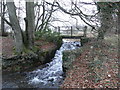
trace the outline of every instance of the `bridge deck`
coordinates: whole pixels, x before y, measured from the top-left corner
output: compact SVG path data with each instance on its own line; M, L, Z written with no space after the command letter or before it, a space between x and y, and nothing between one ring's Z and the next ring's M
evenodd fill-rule
M80 39L85 36L62 36L62 38L67 39Z

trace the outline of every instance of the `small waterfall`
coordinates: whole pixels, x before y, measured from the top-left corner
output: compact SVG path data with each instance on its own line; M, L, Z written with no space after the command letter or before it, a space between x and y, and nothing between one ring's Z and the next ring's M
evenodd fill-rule
M66 50L73 50L80 47L81 46L80 42L69 42L63 41L63 43L60 49L56 51L56 53L54 57L51 62L46 64L46 67L42 68L43 69L38 69L33 71L28 74L29 81L28 82L29 84L34 86L36 87L43 88L47 88L45 87L49 88L51 87L52 88L57 88L63 80L63 76L62 78L63 73L62 64L62 56L63 58L62 52Z

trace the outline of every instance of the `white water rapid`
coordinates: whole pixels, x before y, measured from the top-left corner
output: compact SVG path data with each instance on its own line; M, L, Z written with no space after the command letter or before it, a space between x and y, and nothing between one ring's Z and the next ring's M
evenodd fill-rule
M81 46L80 42L71 42L63 41L63 43L60 49L56 51L55 55L51 62L46 64L46 67L42 68L43 69L38 69L33 71L28 74L29 79L28 83L31 85L34 85L35 87L44 88L48 88L46 87L51 88L49 87L53 88L57 88L55 87L59 86L60 82L62 82L63 78L62 74L63 75L62 63L62 59L63 55L62 52L66 50L73 50L80 47Z

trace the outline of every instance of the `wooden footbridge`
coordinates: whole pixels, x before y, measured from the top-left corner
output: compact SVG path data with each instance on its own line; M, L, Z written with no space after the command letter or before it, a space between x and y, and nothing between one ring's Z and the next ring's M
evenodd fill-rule
M62 36L63 39L80 39L85 36Z
M75 27L71 26L59 26L55 28L57 29L57 31L62 37L64 39L80 39L80 41L82 37L86 37L86 33L87 27L86 26L82 28Z

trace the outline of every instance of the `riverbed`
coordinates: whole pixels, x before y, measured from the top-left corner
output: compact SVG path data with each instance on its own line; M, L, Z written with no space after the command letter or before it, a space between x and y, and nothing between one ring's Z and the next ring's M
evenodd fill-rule
M59 88L59 87L62 83L64 79L63 75L64 75L63 69L62 66L62 62L63 64L62 59L63 55L62 52L66 50L73 50L79 48L80 48L81 45L80 42L76 41L72 41L72 42L64 40L63 39L63 43L59 50L57 50L54 57L51 62L39 67L38 67L31 71L27 71L20 73L20 72L7 75L3 75L3 81L2 79L3 83L2 88Z

